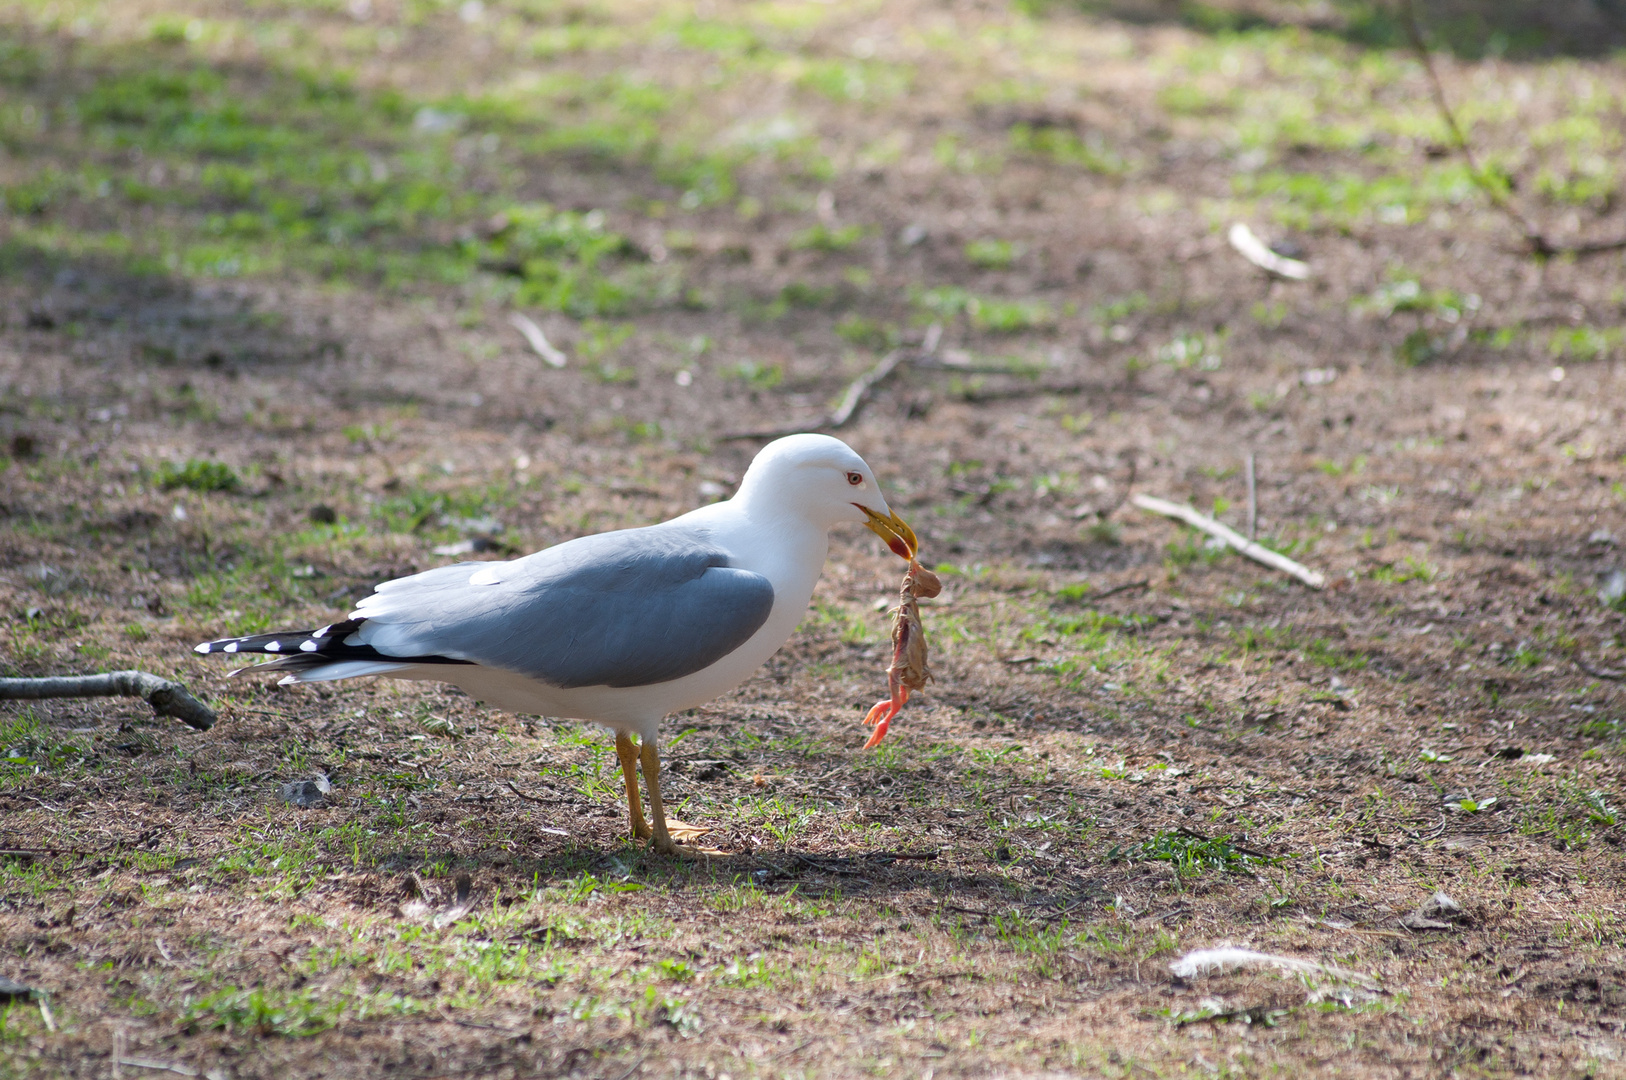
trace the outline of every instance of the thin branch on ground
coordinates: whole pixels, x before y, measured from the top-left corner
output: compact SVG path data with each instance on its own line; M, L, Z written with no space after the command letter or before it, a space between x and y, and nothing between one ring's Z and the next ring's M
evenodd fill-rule
M79 857L94 857L107 853L83 849L69 848L24 847L5 845L0 845L0 857L19 857L32 858L40 856L58 856L67 855Z
M1584 673L1595 678L1616 681L1626 679L1626 672L1615 670L1599 668L1586 661L1584 657L1578 655L1574 658L1576 666Z
M509 322L525 339L535 353L553 368L564 368L568 362L568 357L548 340L545 334L537 324L522 313L514 312L509 316Z
M200 731L210 729L218 719L212 709L188 693L182 685L145 672L125 670L96 675L41 678L16 678L0 679L0 700L32 700L108 696L130 696L144 698L153 708L156 715L173 717Z
M1146 579L1137 579L1108 589L1088 598L1095 600L1105 599L1125 592L1149 588L1150 582Z
M1325 587L1325 576L1287 557L1249 540L1223 524L1202 514L1193 507L1174 503L1151 496L1136 494L1132 499L1133 504L1144 510L1183 521L1195 528L1219 539L1242 555L1294 577L1312 588L1320 589Z
M849 384L838 406L822 420L725 433L719 437L719 441L772 439L804 432L829 432L838 430L850 422L875 388L892 377L906 363L917 370L969 374L1022 374L1005 367L947 364L932 358L940 335L939 325L933 323L920 350L897 349L887 354L873 367ZM1098 384L1091 381L1072 380L1064 382L1041 382L1024 385L961 390L959 400L974 404L1050 394L1070 395L1098 389Z
M829 428L839 429L847 424L872 388L889 378L906 355L903 350L895 350L888 354L873 368L850 384L841 402L831 414L828 423Z
M1626 249L1626 235L1612 239L1575 243L1560 243L1549 238L1537 224L1518 207L1509 194L1481 165L1474 149L1449 102L1432 55L1428 48L1416 10L1415 0L1398 0L1398 10L1411 47L1426 73L1434 103L1449 133L1455 150L1462 155L1470 171L1470 177L1495 208L1509 218L1523 232L1525 242L1532 253L1544 258L1560 255L1590 255Z
M721 436L722 441L777 438L802 432L839 430L850 422L873 389L890 378L904 361L912 363L930 359L935 353L942 336L941 324L933 323L927 330L919 350L900 348L890 351L875 365L850 383L837 407L822 421L812 424L789 424L771 428L727 433Z
M1282 256L1273 251L1244 223L1238 222L1232 225L1227 235L1229 244L1249 262L1273 276L1295 281L1305 281L1311 276L1309 267L1303 261Z
M1257 541L1257 490L1255 464L1255 454L1250 450L1246 457L1246 487L1248 510L1248 540Z
M508 788L523 801L544 805L555 805L546 800L526 794L522 791L511 781L506 781ZM540 825L532 825L539 831L552 835L569 836L569 831Z

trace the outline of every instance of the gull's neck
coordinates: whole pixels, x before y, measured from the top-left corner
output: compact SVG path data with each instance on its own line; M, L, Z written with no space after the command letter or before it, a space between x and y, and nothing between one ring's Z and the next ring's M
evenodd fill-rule
M810 592L821 571L828 552L828 536L831 525L808 513L807 505L782 488L752 485L742 488L730 501L712 505L714 529L735 553L741 567L763 573L778 586L787 585Z

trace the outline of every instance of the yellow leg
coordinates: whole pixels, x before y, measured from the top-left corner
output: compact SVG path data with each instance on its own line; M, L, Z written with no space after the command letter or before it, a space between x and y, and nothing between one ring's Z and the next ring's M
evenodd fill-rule
M723 854L710 849L695 849L680 847L676 841L690 842L712 830L666 817L660 787L660 762L656 741L652 738L645 738L642 742L640 756L650 803L653 831L650 847L656 852L688 856L699 853L710 854Z
M644 818L638 784L638 769L639 753L628 734L618 731L616 735L616 752L622 768L626 789L632 833L635 838L646 840L651 839L652 833Z
M655 740L645 735L641 745L641 761L645 780L648 790L653 826L652 850L663 854L674 855L680 854L668 830L659 782L660 762Z

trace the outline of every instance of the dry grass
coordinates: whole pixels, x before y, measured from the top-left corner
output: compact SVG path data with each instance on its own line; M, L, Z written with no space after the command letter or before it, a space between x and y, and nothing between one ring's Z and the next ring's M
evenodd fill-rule
M469 22L448 7L373 5L8 5L0 25L12 61L0 177L8 202L0 305L0 658L20 675L140 667L183 680L223 714L207 734L153 720L138 701L0 707L0 972L50 992L0 1009L0 1076L154 1075L152 1062L213 1076L1420 1076L1618 1076L1623 1052L1621 685L1623 614L1598 600L1626 542L1621 256L1535 263L1446 155L1415 63L1299 28L1207 37L1185 27L966 4L487 5ZM719 433L816 417L856 373L936 319L948 358L1010 374L903 369L847 431L943 570L946 595L925 612L938 678L869 754L859 719L883 689L885 615L899 567L868 535L839 535L808 620L756 680L665 728L673 802L733 857L673 864L628 842L609 742L590 727L492 712L449 690L375 682L285 690L225 676L189 646L224 633L325 622L380 580L448 560L433 551L474 534L518 550L672 515L730 488L757 446ZM1626 80L1604 61L1441 61L1486 156L1560 235L1606 235L1623 224L1612 180ZM1261 463L1260 534L1326 573L1334 586L1313 594L1122 505L1125 484L1240 517L1245 452ZM86 96L129 71L193 72L189 119L121 119ZM1175 979L1176 956L1225 941L1338 966L1372 981L1248 972ZM1223 242L1236 218L1306 249L1315 282L1263 282ZM579 245L624 236L608 255L539 246L521 266L496 215L545 201L580 217L547 219ZM572 355L563 372L542 366L506 321L520 306ZM324 772L334 784L325 808L286 807L278 786ZM1439 889L1465 910L1432 930L1400 922ZM251 190L199 167L216 159L256 169Z

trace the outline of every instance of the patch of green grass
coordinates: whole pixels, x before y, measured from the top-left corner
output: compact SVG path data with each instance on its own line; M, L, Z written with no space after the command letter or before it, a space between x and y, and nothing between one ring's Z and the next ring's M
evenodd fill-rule
M856 613L831 603L821 601L814 604L808 620L812 625L827 627L836 631L841 641L851 645L869 645L884 639L882 621L862 613Z
M1507 666L1517 670L1530 670L1540 665L1544 658L1542 651L1530 641L1520 641L1507 657L1505 662Z
M1165 548L1165 561L1167 565L1178 568L1189 567L1200 562L1211 565L1224 557L1229 548L1222 542L1197 529L1187 529L1182 536L1168 543Z
M835 326L836 335L856 346L879 351L895 346L899 338L897 329L889 324L854 314L845 316Z
M973 294L952 285L911 291L911 303L933 316L944 317L964 316L977 329L997 333L1019 333L1029 330L1046 329L1055 323L1055 309L1043 301L1011 301Z
M618 72L597 77L557 70L517 91L507 87L435 99L396 89L360 90L345 72L346 45L335 42L314 58L305 46L283 46L270 34L253 35L254 64L218 65L204 59L190 39L151 38L135 47L37 50L40 75L15 87L20 109L0 118L0 135L28 140L28 164L4 186L4 204L24 223L18 239L47 251L103 253L148 270L211 278L287 272L402 289L471 284L485 294L590 318L674 303L683 295L678 268L644 263L598 210L564 210L518 198L536 169L565 157L581 168L639 169L678 190L677 203L693 209L734 198L734 170L749 154L703 146L666 121L692 95ZM135 211L152 220L134 233L110 224ZM139 168L103 165L109 155L141 161ZM45 125L11 128L18 116L41 116ZM64 109L75 117L71 125L51 120Z
M745 989L775 990L792 986L804 979L817 974L821 965L805 965L790 960L776 961L758 955L743 959L737 958L729 961L715 978L722 985Z
M81 766L94 756L94 749L88 741L63 735L45 724L31 707L25 706L14 716L0 719L0 787L21 783L40 773L60 773L75 766Z
M1525 835L1544 836L1564 850L1580 850L1589 845L1595 830L1616 828L1620 821L1620 813L1610 802L1609 793L1584 786L1577 776L1554 781L1547 791L1534 790L1534 781L1526 780L1520 785L1509 784L1509 788L1517 794L1523 811L1518 824L1519 831Z
M1096 132L1089 132L1082 138L1072 130L1053 126L1036 126L1020 123L1010 129L1008 137L1011 150L1017 154L1040 158L1105 176L1122 176L1131 171L1130 163Z
M1245 626L1232 631L1232 638L1244 653L1271 651L1298 651L1309 662L1346 671L1361 670L1368 665L1368 657L1361 653L1348 650L1331 642L1326 638L1316 638L1306 641L1292 625L1282 626Z
M988 298L975 298L965 307L974 328L998 334L1012 334L1048 328L1054 325L1056 317L1054 309L1045 301L996 300Z
M462 254L480 269L513 277L517 284L513 296L516 302L586 318L620 315L656 300L661 289L645 270L631 266L605 273L607 262L630 251L626 238L605 228L605 215L597 209L583 213L557 210L547 203L512 204L493 215L486 238L466 242Z
M1302 651L1305 658L1309 662L1343 671L1352 671L1364 669L1368 665L1369 659L1365 654L1348 650L1331 642L1325 638L1316 638L1305 644Z
M1584 362L1597 361L1620 355L1626 350L1626 328L1581 326L1579 327L1553 329L1548 338L1548 352L1553 358Z
M213 1030L240 1031L262 1036L308 1037L320 1034L337 1024L342 1010L342 1003L323 996L313 990L283 992L261 989L242 989L230 986L184 1002L178 1020L183 1030Z
M956 286L942 286L933 288L912 290L911 302L930 316L949 318L964 315L974 328L994 333L1009 334L1052 327L1057 315L1049 303L1040 300L1024 301L978 296Z
M232 467L222 462L197 459L188 459L184 464L164 463L154 473L154 480L161 489L168 490L183 488L200 492L229 492L238 490L241 486L241 479Z
M969 242L965 245L964 254L967 262L976 267L984 269L1008 269L1022 253L1022 249L1016 244L1010 241L994 239L983 239Z
M1275 170L1239 174L1232 180L1237 195L1260 199L1269 207L1277 223L1294 229L1333 228L1346 231L1370 223L1398 226L1423 219L1432 208L1457 206L1479 196L1471 171L1460 162L1448 161L1428 167L1415 174L1388 172L1371 177L1352 172L1331 173L1297 173Z
M723 378L740 381L753 390L762 391L771 390L782 382L784 376L783 367L777 364L763 363L752 360L742 360L721 370Z
M789 246L794 250L807 250L823 252L839 252L849 250L863 239L870 232L866 226L856 224L831 228L821 222L798 232L789 240Z
M1386 319L1397 313L1411 312L1434 316L1448 323L1456 323L1465 315L1477 311L1482 304L1476 295L1463 295L1452 289L1427 290L1416 277L1399 273L1369 294L1351 300L1351 309L1358 312L1369 312Z
M835 305L840 295L840 289L834 285L818 285L798 281L789 283L780 290L779 299L783 306L810 309L828 308Z
M1414 581L1430 582L1436 579L1439 572L1437 567L1416 556L1407 556L1402 562L1382 565L1374 568L1370 574L1372 580L1388 584L1403 584Z
M1222 366L1223 360L1219 339L1215 336L1189 333L1180 335L1157 348L1155 356L1161 362L1176 369L1192 369L1204 371L1218 370Z
M454 535L459 524L488 519L494 510L511 505L514 496L505 485L499 483L480 487L435 489L417 486L398 488L372 507L372 518L386 532L397 533L422 532L431 537Z
M1143 292L1136 292L1093 307L1090 312L1092 319L1103 325L1121 322L1147 310L1152 305L1149 297Z
M1208 838L1176 830L1163 830L1147 840L1126 849L1115 845L1108 854L1109 861L1162 861L1170 863L1180 877L1196 876L1206 870L1217 870L1228 873L1251 874L1253 867L1275 865L1283 861L1280 857L1263 856L1239 850L1232 845L1230 835Z
M908 90L911 79L910 71L897 65L879 62L847 59L818 59L806 61L804 69L797 80L798 84L834 101L843 102L885 101L897 97Z
M1354 475L1363 471L1367 463L1367 456L1358 454L1355 458L1346 463L1341 463L1327 459L1318 459L1312 462L1313 467L1327 476L1335 478Z

